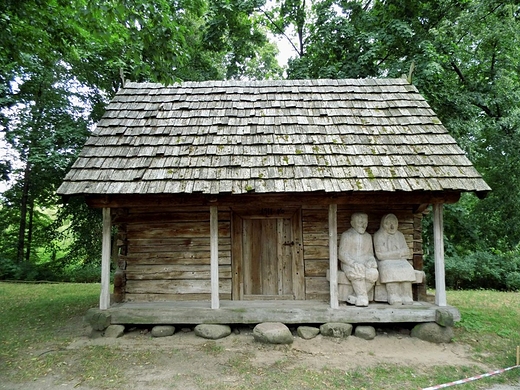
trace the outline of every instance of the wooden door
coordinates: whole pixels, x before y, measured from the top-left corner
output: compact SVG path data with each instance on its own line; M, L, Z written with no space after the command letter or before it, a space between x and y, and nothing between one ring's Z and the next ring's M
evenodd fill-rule
M299 210L292 209L288 210L279 209L274 213L269 213L262 208L259 212L234 212L233 221L233 299L237 300L266 299L304 299L304 283L303 260L301 233L301 214Z

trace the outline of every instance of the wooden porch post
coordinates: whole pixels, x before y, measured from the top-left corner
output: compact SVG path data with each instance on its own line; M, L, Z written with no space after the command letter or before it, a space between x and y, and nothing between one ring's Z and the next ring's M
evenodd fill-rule
M332 309L336 309L339 307L338 296L337 273L338 273L338 256L337 252L338 248L337 243L337 204L329 204L329 228L329 257L330 295L330 305Z
M110 304L110 272L111 240L111 221L110 208L103 208L102 214L103 216L102 243L102 256L101 279L101 289L99 306L100 310L105 310L109 308Z
M445 280L444 248L443 237L443 203L438 204L433 204L433 219L434 241L435 278L435 284L436 288L435 303L439 306L447 306Z
M219 309L219 272L218 268L219 264L218 253L218 210L217 206L210 206L210 264L211 286L211 309Z

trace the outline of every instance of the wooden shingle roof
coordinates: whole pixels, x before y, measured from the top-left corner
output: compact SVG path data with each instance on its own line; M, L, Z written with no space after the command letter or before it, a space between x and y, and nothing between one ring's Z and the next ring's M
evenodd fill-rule
M414 86L401 79L351 79L345 80L235 81L189 82L167 87L149 83L128 83L114 98L58 191L61 195L100 194L170 194L189 193L220 194L301 192L388 191L468 191L487 192L489 188Z

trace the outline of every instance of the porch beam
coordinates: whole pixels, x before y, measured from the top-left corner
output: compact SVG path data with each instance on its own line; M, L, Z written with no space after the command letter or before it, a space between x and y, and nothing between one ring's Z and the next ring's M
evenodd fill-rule
M219 268L218 249L218 210L217 206L210 206L210 264L211 286L211 309L219 309L220 305L219 298L219 273L218 266Z
M337 225L337 204L330 204L329 207L328 223L329 223L328 229L329 231L329 261L330 289L330 305L332 309L336 309L339 307L338 296L337 273L338 275L338 260Z
M390 204L411 205L442 203L448 204L457 202L460 198L460 192L428 191L414 192L369 192L355 191L351 192L321 194L295 193L289 198L284 194L259 194L253 193L225 195L184 194L156 195L90 195L86 197L87 204L91 207L98 208L109 207L116 208L141 207L202 206L236 207L239 203L240 207L277 208L282 204L285 208L290 206L299 207L303 204L320 205L326 206L332 203L340 205L386 205Z
M111 217L110 208L103 208L102 214L103 216L102 241L102 256L101 279L101 288L99 306L100 310L107 310L110 306L110 279L111 235Z
M445 279L444 247L443 236L443 203L437 203L433 205L433 219L434 241L434 250L435 272L435 284L436 288L435 301L436 305L441 306L447 306Z

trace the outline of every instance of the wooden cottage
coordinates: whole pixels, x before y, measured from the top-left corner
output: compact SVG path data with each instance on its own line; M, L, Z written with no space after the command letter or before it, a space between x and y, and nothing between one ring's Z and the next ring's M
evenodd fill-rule
M442 234L442 204L456 202L462 192L486 193L490 189L414 86L403 79L367 79L361 80L235 81L189 82L167 87L148 83L128 83L117 94L58 191L62 196L84 196L89 206L103 209L104 228L100 309L110 312L111 323L180 324L215 323L257 323L269 320L290 323L315 323L333 321L357 323L398 322L426 322L435 320L436 309L444 306L458 319L458 311L446 304ZM369 216L368 233L377 231L382 216L390 212L396 215L410 251L409 261L417 271L422 269L421 219L428 206L433 204L435 239L436 291L435 303L426 302L424 282L414 285L414 305L396 307L380 302L361 308L338 302L338 235L349 228L351 214L361 210ZM110 295L111 230L115 225L118 233L114 292Z

